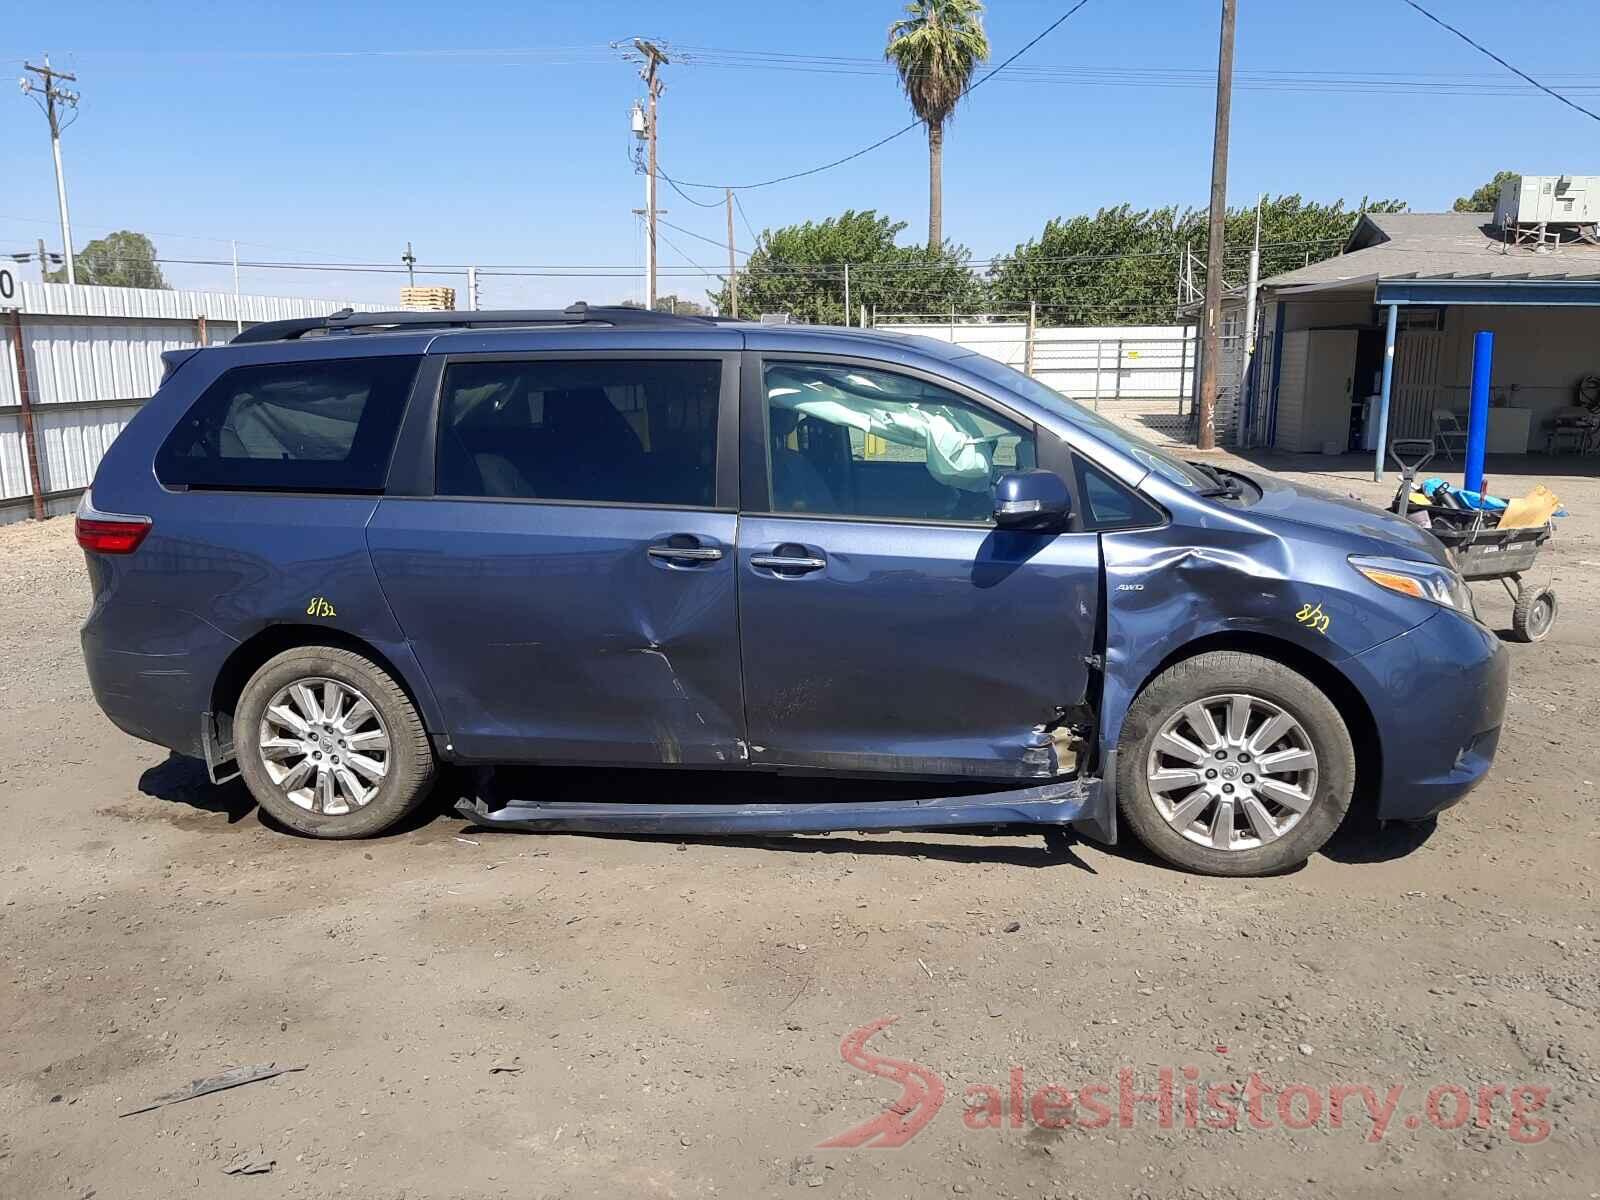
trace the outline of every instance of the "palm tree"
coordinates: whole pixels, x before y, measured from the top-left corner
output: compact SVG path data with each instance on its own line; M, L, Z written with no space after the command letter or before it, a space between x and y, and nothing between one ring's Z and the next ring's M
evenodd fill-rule
M914 113L927 126L930 167L929 235L928 249L935 252L942 244L942 159L943 127L968 87L977 65L989 57L990 47L982 25L982 0L914 0L906 6L906 16L891 25L885 55L896 67Z

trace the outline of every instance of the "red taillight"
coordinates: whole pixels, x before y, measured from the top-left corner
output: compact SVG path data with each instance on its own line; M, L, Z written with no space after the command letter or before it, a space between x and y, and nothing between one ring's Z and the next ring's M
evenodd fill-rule
M136 550L150 531L151 523L146 520L100 519L79 515L75 522L75 533L78 544L87 551L111 554L128 554Z

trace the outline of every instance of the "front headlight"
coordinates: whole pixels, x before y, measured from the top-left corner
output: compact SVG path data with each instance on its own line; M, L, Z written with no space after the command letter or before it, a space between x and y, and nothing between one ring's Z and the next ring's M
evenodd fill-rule
M1458 572L1450 568L1412 560L1370 556L1350 556L1349 563L1370 581L1390 591L1449 607L1469 616L1475 615L1469 589Z

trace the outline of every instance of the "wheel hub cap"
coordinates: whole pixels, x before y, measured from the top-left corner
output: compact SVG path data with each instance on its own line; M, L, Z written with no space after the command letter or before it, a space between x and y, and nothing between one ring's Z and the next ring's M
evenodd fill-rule
M329 815L347 814L367 805L376 795L389 770L390 742L386 726L368 698L349 684L322 677L310 677L292 682L276 693L263 712L258 739L260 759L270 779L292 803L311 812Z
M1298 824L1315 799L1319 764L1314 746L1301 723L1277 704L1246 693L1214 695L1182 707L1160 727L1147 760L1147 782L1158 811L1171 827L1189 840L1220 851L1251 850L1278 839Z

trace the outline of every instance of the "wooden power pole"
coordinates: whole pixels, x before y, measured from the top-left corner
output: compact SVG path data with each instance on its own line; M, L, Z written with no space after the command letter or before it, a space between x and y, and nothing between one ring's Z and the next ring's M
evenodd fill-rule
M1200 400L1196 446L1206 451L1215 447L1215 418L1220 350L1220 322L1226 205L1226 187L1236 15L1236 0L1222 0L1222 8L1209 221L1201 358Z
M647 85L648 98L647 135L648 154L646 210L647 230L647 271L646 308L653 310L657 296L657 200L656 187L657 167L658 99L663 86L657 69L670 61L662 51L650 41L635 39L634 45L644 57L646 64L641 74Z

